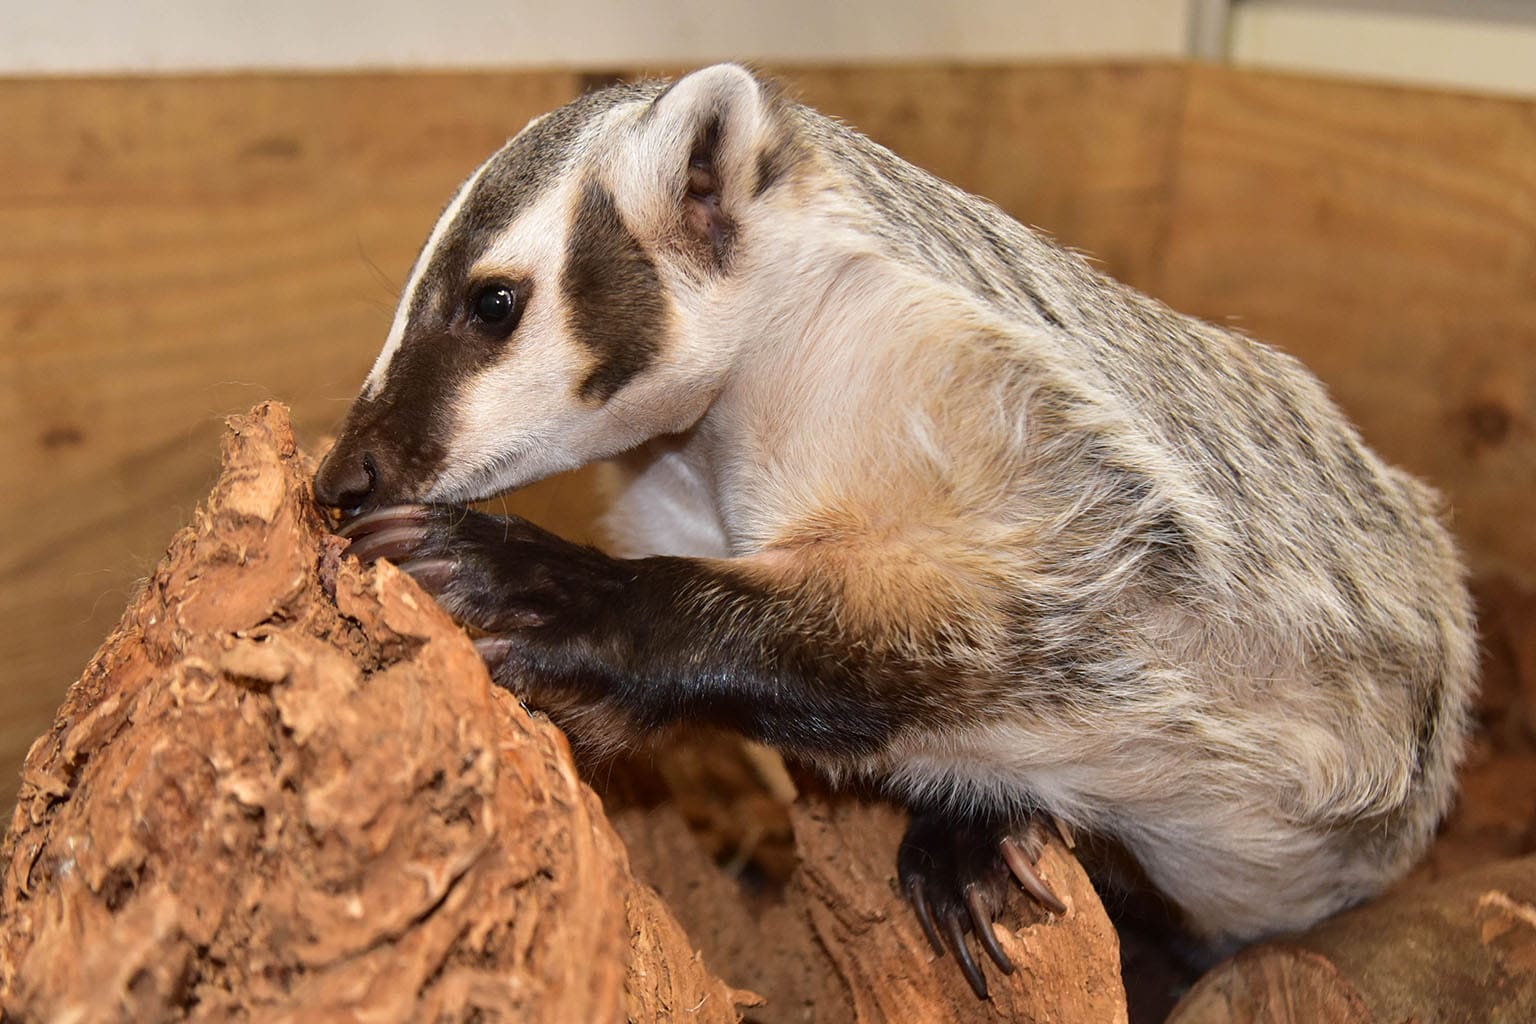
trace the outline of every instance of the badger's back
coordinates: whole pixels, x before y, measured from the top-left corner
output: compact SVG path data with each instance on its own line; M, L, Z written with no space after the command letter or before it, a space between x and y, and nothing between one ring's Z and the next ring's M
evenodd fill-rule
M1312 869L1322 856L1339 878L1338 888L1299 913L1299 922L1361 897L1407 868L1449 803L1464 741L1475 666L1472 616L1459 558L1430 489L1375 457L1317 380L1293 358L1232 331L1179 314L1115 281L996 208L900 160L863 136L808 110L796 115L823 172L858 199L842 205L850 221L895 264L961 289L1007 325L1013 352L995 370L1028 381L1016 389L1028 430L999 430L986 444L1031 446L1012 455L1021 466L1054 451L1049 469L1022 475L1011 499L1034 528L1019 535L1033 549L1020 553L1032 638L1058 636L1052 657L1018 651L1019 690L1033 720L1044 690L1065 709L1058 722L1091 719L1124 745L1063 737L1107 772L1031 771L1044 755L1038 732L995 730L969 747L949 736L946 755L915 742L891 768L913 789L955 785L974 796L1002 786L1010 741L1030 782L1148 853L1164 832L1184 835L1219 817L1209 801L1229 796L1270 809L1231 828L1255 857L1268 839ZM1248 932L1242 908L1212 906L1207 916L1212 931ZM1183 850L1183 838L1164 851L1186 873L1225 871ZM1182 886L1171 863L1151 871L1171 891ZM967 762L994 769L966 777ZM1138 773L1160 773L1162 784L1137 779ZM1162 813L1167 830L1143 819ZM1188 814L1167 810L1182 799Z

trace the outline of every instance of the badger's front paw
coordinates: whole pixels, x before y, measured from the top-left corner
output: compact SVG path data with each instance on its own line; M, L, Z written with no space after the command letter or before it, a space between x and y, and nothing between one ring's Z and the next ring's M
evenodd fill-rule
M590 627L623 582L614 560L596 550L566 541L520 518L492 516L456 506L401 505L370 512L347 524L340 533L352 542L346 552L367 563L384 557L412 576L458 621L489 633L506 636L535 631L578 632Z
M1011 874L1046 908L1061 914L1067 909L1036 873L1034 863L1042 841L1043 830L1037 819L1017 827L1005 821L932 810L914 813L898 854L898 877L928 939L938 956L952 950L969 984L979 998L988 998L987 983L966 942L965 933L973 932L982 948L1001 971L1011 975L1015 966L998 943L992 924L1012 889Z

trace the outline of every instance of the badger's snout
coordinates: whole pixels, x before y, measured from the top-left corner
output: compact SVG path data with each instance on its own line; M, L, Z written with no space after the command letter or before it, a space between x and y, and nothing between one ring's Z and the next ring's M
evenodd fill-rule
M314 497L319 505L341 510L350 515L386 506L420 500L440 475L447 450L441 439L447 433L444 425L433 417L437 406L422 394L387 394L382 401L363 396L354 403L332 449L323 460L314 478Z
M380 461L373 452L338 442L324 459L314 479L314 492L317 503L349 513L364 511L376 504L375 495L380 492Z

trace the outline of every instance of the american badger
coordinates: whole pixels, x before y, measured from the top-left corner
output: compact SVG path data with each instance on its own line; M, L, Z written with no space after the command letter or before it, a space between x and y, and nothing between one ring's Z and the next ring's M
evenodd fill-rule
M845 778L872 778L913 811L896 872L937 952L953 951L978 995L987 991L965 933L1007 971L990 924L1015 875L1050 906L1031 868L1040 819L1110 837L1206 940L1227 945L1301 927L1378 892L1422 852L1452 796L1474 682L1474 633L1462 568L1430 489L1374 456L1314 378L1294 360L1232 331L1181 315L1114 281L985 202L921 171L849 128L792 101L747 69L722 64L673 82L607 87L533 121L474 172L446 207L413 268L384 346L314 484L318 502L347 512L356 555L397 560L461 620L478 628L492 673L593 745L624 743L678 722L722 724ZM610 519L626 558L569 543L518 518L493 518L459 506L595 460L610 460L621 480Z

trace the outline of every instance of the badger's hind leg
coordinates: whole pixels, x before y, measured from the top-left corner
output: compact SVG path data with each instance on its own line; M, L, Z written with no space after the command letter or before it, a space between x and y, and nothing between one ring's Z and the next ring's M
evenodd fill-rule
M1004 974L1012 973L1014 965L998 943L992 925L1017 881L1044 907L1059 914L1067 908L1039 877L1034 865L1045 840L1044 823L1032 818L1021 824L1012 818L939 809L915 809L898 854L898 877L926 935L938 956L952 950L968 982L979 998L988 997L987 982L964 937L973 931L981 947Z

